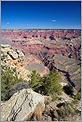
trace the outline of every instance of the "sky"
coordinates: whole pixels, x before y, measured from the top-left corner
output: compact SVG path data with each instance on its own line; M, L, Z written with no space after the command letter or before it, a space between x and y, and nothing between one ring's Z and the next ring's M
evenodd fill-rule
M62 2L56 1L46 1L48 2L40 1L2 1L1 4L1 15L2 29L36 29L34 28L39 29L79 29L81 25L81 5L80 1L60 1Z

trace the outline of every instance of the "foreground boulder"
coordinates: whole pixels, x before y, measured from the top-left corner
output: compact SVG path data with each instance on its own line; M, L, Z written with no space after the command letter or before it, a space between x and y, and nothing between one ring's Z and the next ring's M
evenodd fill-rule
M44 99L45 99L44 96L41 95L35 92L31 89L25 89L21 90L13 95L8 101L4 102L1 103L1 121L20 121L33 120L31 119L36 120L41 120L42 114L45 108Z

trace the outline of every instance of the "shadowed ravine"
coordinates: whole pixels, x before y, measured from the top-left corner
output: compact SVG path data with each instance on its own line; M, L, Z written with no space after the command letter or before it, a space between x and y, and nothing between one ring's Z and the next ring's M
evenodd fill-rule
M70 73L64 70L60 69L53 65L55 64L55 63L53 59L52 60L53 56L51 59L52 59L51 62L48 58L50 57L43 56L40 52L39 57L42 61L44 64L44 65L48 67L50 71L58 71L62 73L63 73L67 80L70 86L75 87L75 85L71 79L70 77Z

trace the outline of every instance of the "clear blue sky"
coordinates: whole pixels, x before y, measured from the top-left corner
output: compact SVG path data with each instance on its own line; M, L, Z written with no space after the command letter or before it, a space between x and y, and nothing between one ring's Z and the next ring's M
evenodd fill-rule
M62 28L60 29L69 28L67 29L76 28L80 28L81 18L81 5L80 1L76 2L72 1L66 2L68 1L58 2L54 1L52 2L36 1L38 2L29 1L31 2L25 1L2 1L1 6L1 13L2 25L2 29L4 29L11 28L11 29L15 28L20 29L43 28L43 29L46 28L46 29L49 28L55 29Z

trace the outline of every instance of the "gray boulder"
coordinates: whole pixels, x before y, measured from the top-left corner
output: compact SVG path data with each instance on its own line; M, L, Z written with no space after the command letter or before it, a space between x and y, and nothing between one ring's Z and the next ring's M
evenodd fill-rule
M16 83L9 91L9 95L10 97L15 93L18 91L21 91L19 90L30 88L29 83L27 82L18 82L20 83Z

